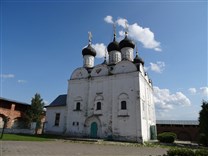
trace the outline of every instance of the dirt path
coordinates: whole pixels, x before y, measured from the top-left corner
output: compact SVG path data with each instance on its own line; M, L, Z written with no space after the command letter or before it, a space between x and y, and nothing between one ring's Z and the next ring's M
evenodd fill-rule
M165 154L167 149L162 148L148 147L138 147L121 145L99 144L95 144L65 141L63 140L59 140L57 141L48 141L40 142L18 141L1 141L1 149L0 156L151 156L156 156Z

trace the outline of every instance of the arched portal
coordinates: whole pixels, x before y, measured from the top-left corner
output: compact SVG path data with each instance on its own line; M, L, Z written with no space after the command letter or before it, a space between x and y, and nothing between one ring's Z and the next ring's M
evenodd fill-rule
M27 124L25 119L24 121L24 118L19 117L17 118L16 118L12 121L13 125L12 123L12 128L17 129L22 129L27 128Z
M91 123L90 136L92 138L97 138L97 136L98 126L96 122L92 122L94 123Z
M101 136L102 132L102 129L101 122L98 116L92 116L88 117L85 121L84 128L85 126L84 130L85 136L92 138L99 138L103 136Z

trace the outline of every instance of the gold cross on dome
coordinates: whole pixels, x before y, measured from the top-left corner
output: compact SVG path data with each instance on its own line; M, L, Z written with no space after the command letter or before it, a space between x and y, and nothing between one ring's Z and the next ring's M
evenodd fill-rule
M91 44L92 40L92 33L90 32L88 32L88 36L89 44Z
M126 37L128 33L128 27L127 20L125 20L125 33Z
M116 34L116 23L114 21L113 26L113 30L115 36Z

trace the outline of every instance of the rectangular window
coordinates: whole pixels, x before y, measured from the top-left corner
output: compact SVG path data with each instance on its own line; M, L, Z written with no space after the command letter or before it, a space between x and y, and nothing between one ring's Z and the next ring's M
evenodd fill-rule
M126 102L127 101L121 101L121 110L126 110L127 109Z
M73 122L72 125L75 126L79 126L79 122Z
M101 110L101 102L97 102L97 110Z
M59 126L60 118L60 113L56 113L55 118L55 124L53 125L58 126Z
M76 110L80 110L80 102L77 102L76 105Z

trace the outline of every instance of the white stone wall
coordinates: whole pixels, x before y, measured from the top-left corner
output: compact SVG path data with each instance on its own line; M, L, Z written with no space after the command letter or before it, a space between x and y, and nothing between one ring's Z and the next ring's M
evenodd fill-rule
M89 74L87 70L83 67L75 69L73 73L72 74L70 79L79 79L88 78L89 76Z
M64 133L66 129L66 106L61 106L57 107L47 107L46 115L45 132L48 133L46 132L51 133L49 132L54 133ZM58 126L55 126L55 119L56 113L60 113L60 117L59 124Z
M113 88L114 97L113 100L114 100L113 105L114 103L113 112L113 131L114 135L118 137L118 139L127 140L138 141L138 139L141 135L141 131L140 129L141 125L140 120L140 105L138 96L139 88L139 83L138 72L134 72L132 73L115 75L114 77L115 77L113 84L112 82ZM127 110L121 110L120 108L120 104L122 100L128 101L127 102Z
M147 141L150 140L150 126L155 125L156 125L155 110L153 100L153 92L151 84L149 83L149 79L147 75L143 72L141 72L140 75L140 95L142 118L142 137L143 141Z
M139 72L136 66L130 61L125 60L118 62L115 66L99 65L95 66L90 73L83 67L77 69L73 72L69 81L68 80L67 103L66 107L47 107L45 130L49 132L64 133L67 135L83 137L91 137L91 124L95 122L97 125L97 137L102 138L108 138L108 137L119 140L134 141L142 142L150 140L150 126L155 125L155 110L153 100L153 95L152 86L147 75L144 70L144 68L140 63ZM122 55L130 60L133 60L133 52L132 48L123 48ZM61 113L59 126L54 126L56 113ZM122 101L126 101L126 110L121 109L121 105ZM101 110L97 110L97 102L101 103ZM123 51L126 50L126 53ZM87 57L83 60L87 59Z
M68 114L67 117L67 134L75 136L90 136L90 126L92 122L96 122L98 125L98 137L103 138L111 136L115 139L122 140L136 141L140 142L142 141L146 141L150 139L150 125L155 124L154 108L152 96L152 89L148 82L148 78L145 74L143 69L142 72L138 72L134 64L128 61L122 61L117 64L112 71L112 75L107 75L103 74L99 76L99 74L92 74L93 77L82 79L77 79L69 80L68 92L67 107ZM122 100L127 101L127 110L121 110L120 106ZM96 103L101 102L102 110L96 110ZM75 110L77 101L81 103L81 110ZM104 68L100 67L101 71ZM95 69L98 70L98 67Z
M125 61L122 61L116 64L114 67L112 71L112 74L116 75L117 74L128 74L134 72L138 71L137 70L136 66L131 62L127 60L123 60Z
M87 113L86 109L87 111L86 99L85 101L87 95L85 93L88 87L87 79L82 79L78 80L70 80L69 82L67 98L67 112L68 110L67 119L67 129L66 133L72 135L78 136L82 134L83 134L84 122L86 112ZM80 110L76 110L76 103L80 102ZM77 124L78 122L78 126Z

